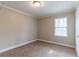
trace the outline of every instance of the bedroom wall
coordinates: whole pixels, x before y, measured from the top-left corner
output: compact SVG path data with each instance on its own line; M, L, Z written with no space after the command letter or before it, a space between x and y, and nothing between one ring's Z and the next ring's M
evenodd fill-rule
M48 17L41 18L39 21L39 32L38 37L40 40L47 41L53 43L61 44L73 47L75 47L75 11L72 12L64 13L63 13L56 15ZM68 35L67 37L58 36L55 36L54 32L55 34L55 18L62 17L66 16L67 18L67 27L68 25L67 29Z
M0 6L0 50L1 50L14 46L24 43L34 40L37 38L37 20L31 16L25 15L21 13L19 13L13 10L6 8Z

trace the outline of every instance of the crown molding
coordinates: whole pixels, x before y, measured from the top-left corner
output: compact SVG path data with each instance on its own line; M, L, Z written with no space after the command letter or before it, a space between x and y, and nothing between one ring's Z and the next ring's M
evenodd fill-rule
M11 7L1 4L0 5L0 6L8 9L19 13L24 15L34 17L34 16L28 13L26 13L24 12Z

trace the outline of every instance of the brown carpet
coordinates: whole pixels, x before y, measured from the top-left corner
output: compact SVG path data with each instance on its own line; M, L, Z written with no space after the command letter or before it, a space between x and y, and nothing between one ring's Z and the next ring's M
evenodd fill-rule
M0 54L1 57L76 57L76 54L75 49L71 48L58 45L46 43L47 42L37 41L35 42L34 42L30 44L19 47L8 51Z

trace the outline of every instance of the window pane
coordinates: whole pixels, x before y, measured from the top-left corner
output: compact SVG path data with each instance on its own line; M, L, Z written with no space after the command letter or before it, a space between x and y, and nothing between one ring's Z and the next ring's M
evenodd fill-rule
M55 28L55 35L58 36L67 36L67 29L65 28Z
M64 18L55 19L55 27L67 27L67 18L66 17Z
M67 18L66 17L64 18L55 19L55 35L58 36L67 36Z

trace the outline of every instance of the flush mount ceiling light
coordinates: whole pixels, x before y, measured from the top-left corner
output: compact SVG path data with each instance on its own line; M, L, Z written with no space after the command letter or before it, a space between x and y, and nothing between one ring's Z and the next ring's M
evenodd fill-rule
M41 7L41 2L39 1L33 1L33 6L39 7L40 5Z

